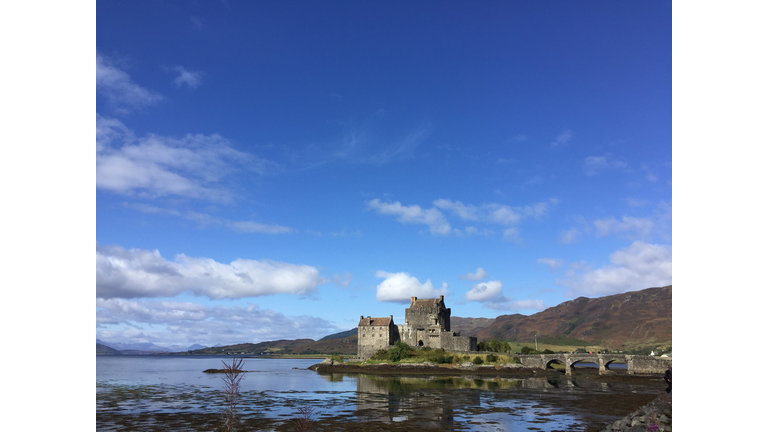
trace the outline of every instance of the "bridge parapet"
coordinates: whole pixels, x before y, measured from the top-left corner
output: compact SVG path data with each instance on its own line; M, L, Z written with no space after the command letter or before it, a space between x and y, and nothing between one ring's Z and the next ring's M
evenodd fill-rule
M565 373L570 376L573 372L574 365L581 362L597 364L600 376L606 372L606 366L613 362L619 362L627 364L627 374L644 373L664 373L672 364L672 359L669 357L661 357L634 355L618 354L600 354L575 353L571 354L554 354L522 355L518 357L523 365L529 367L542 369L546 369L554 360L565 365Z

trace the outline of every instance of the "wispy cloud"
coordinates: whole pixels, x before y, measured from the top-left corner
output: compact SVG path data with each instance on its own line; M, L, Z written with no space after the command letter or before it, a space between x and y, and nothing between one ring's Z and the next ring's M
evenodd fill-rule
M584 160L583 165L584 172L588 176L593 176L598 174L602 171L612 169L624 169L628 166L626 162L614 158L612 154L608 153L602 156L589 156Z
M451 233L451 227L440 211L434 208L428 209L424 209L417 205L405 206L399 202L387 203L381 202L378 198L367 202L367 207L376 211L382 214L397 216L398 221L409 224L422 224L428 226L432 235L446 235Z
M212 216L207 214L190 211L183 212L175 209L162 208L142 203L123 203L124 207L133 209L143 213L164 215L180 217L197 223L200 227L215 226L222 226L233 230L240 233L255 233L278 234L289 233L294 231L292 228L273 224L264 224L253 221L236 221Z
M483 279L487 277L487 273L483 268L479 267L478 267L475 273L468 273L459 277L460 280L465 280L478 281Z
M193 26L194 30L201 30L204 26L205 23L203 18L202 18L195 16L190 16L190 21Z
M594 225L596 229L596 236L601 237L613 234L624 236L631 239L640 238L645 238L650 237L654 229L654 223L649 219L631 217L623 216L621 221L614 218L595 220Z
M556 269L562 266L563 262L563 260L561 259L547 258L541 258L537 260L537 263L544 264L550 267L550 269Z
M517 225L523 220L529 218L539 219L546 215L559 200L554 199L520 207L515 207L494 203L485 204L481 206L467 205L459 201L453 201L446 199L440 199L433 201L434 208L426 209L417 205L405 206L399 202L385 203L377 199L366 202L367 207L380 213L398 216L398 221L403 223L424 224L428 226L432 235L447 235L468 236L481 233L487 235L491 232L487 229L481 232L476 226L468 226L465 230L457 229L452 229L450 224L439 209L446 210L463 220L504 226L503 235L506 240L520 242Z
M182 66L175 66L169 69L177 73L177 75L174 80L174 84L178 87L185 85L190 89L195 89L202 84L203 72L197 71L192 71L188 70Z
M119 120L105 118L97 114L96 145L96 182L97 188L115 193L153 198L170 195L224 202L231 200L233 194L221 184L221 180L239 171L250 171L264 174L273 163L234 149L228 140L218 135L187 135L182 138L175 138L153 135L138 138Z
M625 200L628 206L636 208L639 208L644 207L649 204L649 201L647 200L628 197Z
M112 109L121 114L126 114L133 110L138 109L161 101L165 98L160 94L145 88L135 83L127 73L117 67L111 59L97 52L96 59L96 88L97 92L106 98Z
M643 164L641 168L645 173L646 179L650 182L654 182L658 181L658 177L654 174L648 166L648 165Z
M572 131L569 128L557 136L557 138L551 143L551 147L554 148L560 147L565 145L572 139L573 135Z
M417 296L417 297L434 298L439 296L448 294L448 285L444 281L440 289L436 289L428 278L422 285L417 278L405 272L391 273L384 271L376 271L376 277L385 279L377 287L376 300L384 302L390 302L405 303L410 301L410 297Z
M348 272L343 273L345 274L333 274L333 282L342 287L342 288L346 288L352 283L354 279L354 275Z
M665 286L672 284L672 259L671 246L660 244L650 244L640 241L636 241L626 248L615 252L610 256L611 265L595 270L584 269L582 272L576 269L569 270L566 278L557 280L557 284L569 288L569 295L575 295L604 296L653 287Z
M562 244L571 244L576 243L579 239L581 235L581 231L576 227L561 231L559 238L559 242Z
M149 300L130 300L115 298L111 299L96 299L97 338L111 342L138 342L153 343L163 346L201 344L207 346L235 344L246 342L255 343L268 340L293 339L297 333L317 339L342 330L327 320L310 316L288 316L270 309L261 309L252 303L245 306L205 306L197 303Z
M374 164L379 165L411 157L413 153L429 136L431 132L431 125L427 124L409 132L402 138L389 140L381 138L370 126L365 126L347 133L341 144L334 153L335 159L353 163Z
M233 299L278 294L304 294L316 290L318 286L327 282L314 267L267 260L261 261L246 259L238 259L228 264L217 262L209 258L195 258L180 254L172 262L163 258L158 250L126 249L119 246L103 246L96 244L96 297L105 299L114 298L173 297L185 292L214 299L229 298Z

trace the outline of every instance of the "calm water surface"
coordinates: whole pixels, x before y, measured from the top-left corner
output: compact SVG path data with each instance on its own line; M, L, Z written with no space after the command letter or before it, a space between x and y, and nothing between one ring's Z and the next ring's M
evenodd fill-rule
M381 377L362 375L321 375L306 368L320 360L270 359L244 359L243 369L247 371L241 383L240 415L250 430L296 431L294 422L300 407L312 407L316 430L381 430L546 431L585 431L590 424L606 424L641 406L638 397L651 398L664 388L662 383L608 383L591 380L556 378L509 379L481 377ZM97 430L215 430L224 411L222 374L204 374L203 369L222 369L222 356L97 356L96 397Z

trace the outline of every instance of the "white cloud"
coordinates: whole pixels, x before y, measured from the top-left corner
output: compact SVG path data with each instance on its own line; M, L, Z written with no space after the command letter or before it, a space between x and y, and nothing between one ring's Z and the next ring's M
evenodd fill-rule
M203 73L198 71L191 71L181 66L176 66L171 69L178 74L174 81L175 85L178 87L185 85L190 89L196 89L202 82Z
M521 214L510 207L505 205L495 204L489 204L484 207L487 211L487 220L493 223L504 225L514 225L520 222L522 217Z
M546 215L552 206L558 203L558 199L551 199L516 208L496 203L488 203L481 206L466 205L459 201L453 201L446 199L438 199L432 202L435 207L428 209L423 209L418 205L404 206L397 201L391 204L375 199L367 203L368 207L374 209L383 214L390 214L399 216L398 221L405 223L420 223L428 225L432 234L448 235L452 233L458 236L469 236L475 234L489 235L493 232L488 229L480 230L474 226L466 227L465 230L453 229L438 208L449 211L460 219L500 225L508 227L502 232L506 241L521 242L516 225L526 218L534 218L538 219Z
M128 128L118 120L105 118L97 114L96 142L96 184L99 189L127 195L137 195L150 198L172 195L216 201L229 201L232 194L220 185L222 179L238 171L248 170L263 173L271 163L251 155L235 150L226 139L218 135L187 135L181 139L152 135L137 139Z
M651 220L624 216L620 222L614 218L598 220L593 221L596 229L596 236L601 237L613 234L625 235L631 239L636 238L644 238L649 237L652 233L654 228L654 224Z
M548 265L551 269L556 269L562 266L563 262L563 260L561 259L545 258L541 258L537 260L537 263Z
M570 228L572 229L561 231L559 238L559 242L562 244L571 244L577 242L581 235L581 231L577 228Z
M672 255L670 246L657 244L650 244L640 241L636 241L626 248L615 252L610 256L611 264L596 270L588 270L581 274L570 270L566 279L558 280L559 285L567 287L574 293L592 296L604 296L653 287L658 287L672 284Z
M643 207L649 204L649 201L641 199L637 199L629 197L624 200L626 201L628 206L638 208Z
M473 286L465 295L466 300L470 301L487 302L496 299L503 299L502 290L503 285L501 281L493 280L492 281L484 282Z
M459 277L460 280L465 280L478 281L484 279L487 275L486 271L482 268L478 267L475 273L468 273Z
M410 297L434 298L447 294L447 283L443 282L441 289L436 289L429 279L423 284L419 282L417 278L412 276L408 273L403 272L395 273L390 273L383 271L376 271L376 277L386 279L378 285L376 297L378 301L396 302L403 303L410 301Z
M97 92L105 97L116 111L122 113L158 102L164 99L160 94L146 89L133 82L128 74L116 67L110 59L97 52L96 59L96 88Z
M384 203L377 199L373 199L367 203L368 207L377 211L382 214L394 215L398 217L398 221L405 223L427 225L433 235L448 235L451 231L450 225L446 220L440 211L434 208L428 209L422 209L419 205L403 206L400 202L388 203Z
M107 342L128 343L150 342L163 346L201 344L209 347L218 344L255 343L270 340L308 338L318 339L322 337L342 330L326 320L309 316L287 316L269 309L259 309L256 305L240 306L206 306L194 303L148 300L129 300L114 298L116 299L96 299L97 338Z
M519 236L519 232L517 228L513 227L509 228L508 228L503 231L503 236L505 240L512 242L518 243L522 244L522 241Z
M214 299L229 298L233 299L278 294L304 294L316 290L318 286L327 282L315 267L266 260L262 261L243 259L238 259L228 264L220 263L208 258L195 258L180 254L172 262L163 258L158 250L126 249L119 246L103 246L96 244L96 289L97 297L106 299L115 298L172 297L185 292Z
M552 205L556 205L558 200L554 199L514 208L510 206L494 203L484 204L481 206L466 205L459 201L453 201L446 199L439 199L432 202L435 206L441 209L450 211L463 220L481 221L508 226L517 224L522 220L529 217L536 218L540 218L546 215L549 211Z
M556 148L564 145L568 143L571 139L573 135L572 131L569 129L567 129L559 135L558 136L555 141L552 142L551 145L552 148Z
M479 208L472 206L465 206L462 202L443 199L437 199L432 204L441 209L451 211L463 220L471 220L475 221L480 219L479 214Z
M622 169L627 167L627 163L616 159L609 153L602 156L588 156L585 160L583 166L586 176L592 176L597 175L601 171L608 169Z
M348 272L346 272L342 275L338 274L334 274L333 279L334 282L343 288L347 288L353 281L355 276Z

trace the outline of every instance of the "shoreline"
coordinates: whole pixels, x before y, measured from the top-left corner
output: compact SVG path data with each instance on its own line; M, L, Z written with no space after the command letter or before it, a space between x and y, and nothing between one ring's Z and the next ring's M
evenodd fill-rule
M545 370L523 366L519 364L497 365L484 365L462 364L440 365L428 362L418 363L404 363L358 364L340 363L327 359L322 362L306 368L323 375L336 373L341 374L358 374L391 376L395 375L456 376L484 376L522 378L565 377L564 372L552 369ZM595 370L582 370L569 378L573 379L581 379L598 380L607 382L628 381L662 380L663 374L642 374L608 373L599 376Z

